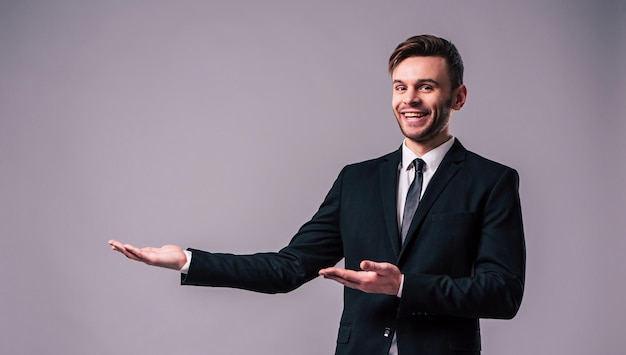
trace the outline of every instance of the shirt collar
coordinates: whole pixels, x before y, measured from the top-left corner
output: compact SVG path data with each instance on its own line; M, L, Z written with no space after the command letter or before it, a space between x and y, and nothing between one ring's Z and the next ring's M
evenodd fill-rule
M403 142L402 147L402 167L406 169L410 166L411 162L416 158L421 158L425 163L424 170L431 170L435 171L441 163L445 156L452 146L456 138L452 137L447 141L423 155L424 156L419 157L411 150L406 146L406 138Z

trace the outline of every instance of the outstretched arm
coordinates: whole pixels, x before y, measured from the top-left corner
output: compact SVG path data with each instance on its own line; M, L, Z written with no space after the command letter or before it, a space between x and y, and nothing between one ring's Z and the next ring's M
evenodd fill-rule
M115 240L111 240L107 243L112 246L112 250L117 251L126 256L127 258L145 263L149 265L157 266L176 270L180 270L185 265L187 258L182 248L175 245L165 245L159 248L148 247L138 248L129 244L123 244L120 242Z

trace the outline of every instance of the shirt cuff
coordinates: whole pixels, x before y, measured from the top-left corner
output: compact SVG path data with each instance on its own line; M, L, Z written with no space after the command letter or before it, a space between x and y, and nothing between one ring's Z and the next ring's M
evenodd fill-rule
M397 295L398 298L401 298L402 296L403 287L404 283L404 274L401 274L401 281L399 289Z
M180 270L180 271L182 274L186 274L188 273L192 257L192 252L188 250L184 250L184 252L186 256L187 261L186 262Z

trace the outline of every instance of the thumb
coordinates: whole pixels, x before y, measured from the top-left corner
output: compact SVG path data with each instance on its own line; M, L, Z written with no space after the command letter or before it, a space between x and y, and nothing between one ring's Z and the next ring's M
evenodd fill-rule
M360 264L360 268L364 271L372 271L381 274L385 274L385 272L388 268L388 264L386 263L381 263L375 262L368 260L363 260Z

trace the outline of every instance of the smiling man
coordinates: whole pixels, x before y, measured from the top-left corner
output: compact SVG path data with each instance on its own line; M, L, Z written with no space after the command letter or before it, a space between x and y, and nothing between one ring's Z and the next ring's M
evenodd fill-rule
M463 63L455 46L447 40L429 35L410 37L395 49L389 60L393 94L392 103L393 112L405 138L400 149L378 158L347 166L341 172L316 214L302 226L286 247L277 252L240 255L213 253L170 245L159 248L139 248L113 240L109 242L113 249L134 260L182 271L181 282L186 285L232 287L267 293L288 292L319 275L344 285L344 308L339 326L336 354L424 354L480 354L479 318L513 318L520 306L524 289L525 251L517 173L512 169L469 152L449 132L451 114L462 108L468 95L463 80ZM345 268L333 267L341 258L345 259Z

